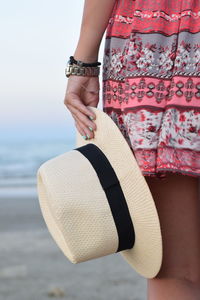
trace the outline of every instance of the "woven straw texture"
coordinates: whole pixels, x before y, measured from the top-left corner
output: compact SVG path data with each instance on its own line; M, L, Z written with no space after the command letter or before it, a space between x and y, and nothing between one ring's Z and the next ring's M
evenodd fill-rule
M118 235L106 195L100 184L97 174L87 158L78 151L71 150L43 163L38 170L37 175L37 185L40 205L45 222L52 236L59 247L72 263L77 263L111 254L116 252L118 247ZM90 140L84 140L77 130L76 135L76 148L90 143L94 143L104 152L116 173L125 196L133 223L136 236L134 247L130 249L119 252L126 261L141 275L147 278L153 278L158 272L160 268L162 260L162 240L158 216L154 202L148 186L126 141L122 135L118 127L108 115L96 108L90 107L96 113L96 119L97 131L95 131L95 138Z
M148 185L127 142L114 122L107 114L94 107L89 107L96 115L95 123L97 127L94 138L90 140L84 140L78 131L76 131L76 146L78 147L86 144L87 143L93 143L99 147L104 152L115 171L118 178L127 202L131 217L133 221L136 237L135 244L132 249L125 250L120 252L122 256L138 273L147 278L151 278L155 277L161 267L162 259L162 239L159 219L154 201Z
M111 254L117 250L118 242L118 236L116 230L115 225L106 196L102 188L96 173L89 161L78 151L72 150L47 162L40 168L38 178L39 182L38 186L40 190L41 207L47 223L49 230L53 236L60 248L64 250L64 254L74 263L82 262L91 259ZM56 225L57 231L54 230ZM84 173L87 169L87 174Z

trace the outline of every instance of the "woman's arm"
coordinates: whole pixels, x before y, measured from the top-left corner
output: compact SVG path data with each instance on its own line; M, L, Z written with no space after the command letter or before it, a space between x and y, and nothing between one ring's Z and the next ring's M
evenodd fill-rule
M114 5L117 0L85 0L84 6L81 26L79 39L74 55L75 59L84 61L85 62L93 62L98 60L98 53L102 38L106 28L113 9Z
M91 77L71 75L68 79L67 87L64 102L67 108L71 113L74 119L76 128L84 138L94 138L94 132L97 128L94 121L90 120L89 116L96 118L95 114L88 106L97 107L99 100L99 77ZM90 63L98 60L98 55L99 49L103 35L108 24L108 22L115 4L117 0L85 0L82 21L78 43L75 51L73 55L75 59ZM95 91L93 93L89 91Z

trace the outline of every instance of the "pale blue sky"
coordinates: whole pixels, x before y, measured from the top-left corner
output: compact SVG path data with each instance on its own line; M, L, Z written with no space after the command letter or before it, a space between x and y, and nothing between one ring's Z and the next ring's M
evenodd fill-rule
M64 94L67 80L64 74L65 66L69 56L74 52L78 40L83 9L84 0L75 0L71 1L63 0L56 1L48 0L8 0L6 1L1 1L0 20L0 63L1 67L0 72L0 136L9 138L33 137L37 136L41 137L56 136L64 137L73 135L74 130L74 122L70 113L65 107L63 103ZM99 60L102 60L102 56L104 44L102 39L100 51ZM101 108L101 98L99 105Z

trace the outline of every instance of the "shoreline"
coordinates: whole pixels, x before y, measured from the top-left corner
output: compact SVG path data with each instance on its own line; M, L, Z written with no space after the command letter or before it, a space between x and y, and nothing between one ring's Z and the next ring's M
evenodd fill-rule
M41 213L37 196L24 194L14 196L0 197L0 233L1 237L0 250L0 299L13 300L34 300L38 299L42 300L51 299L53 294L60 292L64 296L60 299L75 300L107 300L111 298L118 300L141 300L145 299L146 293L146 280L134 271L119 253L103 257L77 264L73 264L66 258L52 238L46 226ZM55 299L60 298L55 296Z

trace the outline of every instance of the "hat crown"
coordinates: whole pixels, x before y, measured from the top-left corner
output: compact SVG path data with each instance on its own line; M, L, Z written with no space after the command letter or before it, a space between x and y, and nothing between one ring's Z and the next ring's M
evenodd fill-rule
M72 150L50 160L40 167L40 178L45 181L45 174L48 174L48 184L49 203L49 208L57 223L59 229L63 236L65 236L68 247L68 255L74 263L114 253L118 250L118 236L114 220L104 191L101 185L94 169L86 157L82 155L79 151ZM91 253L88 249L93 249ZM64 170L63 165L65 166Z

